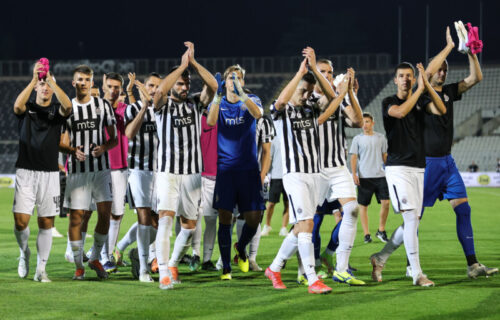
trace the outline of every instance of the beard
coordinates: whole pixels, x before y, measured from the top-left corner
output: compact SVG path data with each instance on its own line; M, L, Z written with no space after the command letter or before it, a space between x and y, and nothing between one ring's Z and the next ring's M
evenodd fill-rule
M185 92L183 93L186 93L186 96L183 96L182 94L183 92L179 93L174 90L171 91L173 92L171 92L174 97L179 100L185 100L187 97L187 92Z

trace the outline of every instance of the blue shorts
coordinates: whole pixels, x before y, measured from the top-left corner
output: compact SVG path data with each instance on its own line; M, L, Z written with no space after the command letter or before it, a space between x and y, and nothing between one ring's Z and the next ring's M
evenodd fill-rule
M326 199L322 205L317 207L317 213L322 214L334 214L332 213L336 210L338 210L340 211L342 206L338 200L334 200L333 202L328 202Z
M426 157L426 166L424 178L424 196L423 207L432 207L437 199L450 199L467 198L467 194L465 186L454 160L451 155L449 155L442 157Z
M259 171L258 169L254 170L236 171L217 172L216 181L214 192L213 207L215 209L223 209L232 212L237 205L240 213L251 211L259 211L265 209L262 191L262 184Z

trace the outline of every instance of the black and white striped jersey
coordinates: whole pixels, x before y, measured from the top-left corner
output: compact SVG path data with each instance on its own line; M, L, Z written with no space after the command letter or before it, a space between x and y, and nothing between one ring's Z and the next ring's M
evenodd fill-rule
M174 174L193 174L202 172L202 157L200 144L201 124L201 113L203 106L200 100L200 94L190 95L186 101L182 102L175 102L169 97L166 104L156 111L156 120L159 143L158 158L158 172L166 172Z
M256 133L257 153L257 157L259 165L259 169L261 167L262 149L262 145L265 143L270 143L276 135L276 134L272 119L265 115L264 115L258 119L256 125Z
M128 160L129 169L134 170L157 171L157 163L158 141L156 121L154 108L151 105L146 111L140 128L136 135L133 139L129 139ZM127 106L125 113L124 120L126 126L136 118L143 105L141 101Z
M102 145L106 142L105 127L114 125L116 133L116 122L113 110L107 101L96 97L92 97L88 103L82 104L73 99L72 101L73 107L72 113L66 122L66 129L69 134L71 147L83 146L83 152L87 155L86 160L81 162L71 155L69 158L69 167L68 171L71 173L78 173L102 171L110 168L108 154L107 152L96 158L91 155L91 145L96 146Z
M344 112L346 104L346 100L344 100L333 114L321 125L319 125L319 138L321 159L320 162L321 168L330 168L344 166L347 164L346 160L347 148L346 137L345 133L346 119ZM316 103L321 96L314 92L310 99L311 103Z
M302 106L296 107L289 103L281 111L277 111L274 105L271 105L271 112L276 130L281 138L281 147L283 174L292 173L315 173L320 172L320 166L319 162L320 156L320 151L318 133L318 121L319 109L316 104L308 101L306 105Z

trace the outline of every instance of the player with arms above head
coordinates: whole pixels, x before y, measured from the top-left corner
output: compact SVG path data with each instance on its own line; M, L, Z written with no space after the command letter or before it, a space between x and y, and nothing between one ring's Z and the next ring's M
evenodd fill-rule
M237 206L245 220L240 237L236 246L239 256L238 263L242 272L249 272L249 263L246 248L256 233L261 220L262 212L264 205L262 194L262 184L257 157L256 132L256 123L263 115L261 100L253 94L247 95L243 89L244 85L245 70L238 65L233 65L226 69L222 79L220 74L217 74L218 87L216 95L209 108L207 124L213 126L217 125L218 148L217 174L214 195L214 208L218 209L219 215L218 241L223 265L221 280L231 280L231 227L233 216L233 209Z
M180 66L174 68L169 75L162 80L155 94L153 103L156 113L156 119L159 142L157 184L157 193L159 217L158 233L156 239L156 250L160 276L160 289L167 289L172 288L173 284L180 283L178 276L178 265L190 244L196 228L201 191L202 154L200 145L201 123L201 115L203 110L213 98L213 94L217 89L217 83L212 74L197 62L194 56L194 44L190 42L184 42L187 49L183 55ZM200 95L189 95L190 83L190 76L188 66L193 67L209 88ZM171 259L169 260L170 242L169 238L172 227L173 219L176 214L181 218L181 230L176 239Z
M144 85L138 81L135 82L140 94L141 99L127 106L125 114L125 133L129 141L129 175L128 180L130 201L130 205L136 209L138 222L136 235L140 268L137 276L140 282L154 282L149 274L147 266L149 251L149 246L154 238L150 234L156 235L156 229L152 227L152 219L153 197L157 194L154 192L156 169L157 171L157 157L158 141L156 119L152 100L159 86L161 79L157 73L152 73L145 78ZM134 96L129 91L129 99Z
M74 70L72 83L76 91L76 97L72 100L73 106L73 112L66 122L67 129L62 138L61 150L69 154L69 164L64 206L70 209L69 233L76 269L73 280L83 280L85 275L83 260L83 243L81 229L83 216L92 206L93 199L97 208L98 218L94 235L94 242L88 264L91 269L95 270L99 279L107 279L108 275L99 261L102 248L106 241L109 228L112 202L112 187L108 151L117 144L114 112L108 102L100 98L91 96L90 92L93 82L93 72L91 68L85 65L79 65ZM110 139L105 139L107 133Z
M289 199L290 217L290 223L294 225L291 231L284 240L273 262L266 270L266 276L272 281L274 289L286 289L281 279L281 270L286 262L298 249L303 270L307 277L309 286L308 293L328 293L332 290L322 282L318 277L315 270L314 248L312 243L313 219L318 205L322 203L327 195L329 182L321 172L322 166L321 160L319 131L321 126L338 108L347 93L348 87L348 81L341 83L339 96L332 100L334 96L333 90L327 80L316 68L314 51L310 48L306 48L303 52L305 58L302 62L298 71L282 92L275 103L270 107L278 134L281 138L281 146L283 165L283 183ZM323 91L328 93L325 97L318 100L311 98L317 80L321 86ZM312 72L308 72L308 64ZM322 109L326 110L320 115Z
M433 286L434 284L421 270L419 255L419 246L417 232L422 209L424 182L425 159L424 136L424 117L426 112L438 115L446 114L446 109L442 101L428 81L422 64L417 64L419 74L416 78L414 68L410 63L404 62L396 66L394 82L397 87L397 93L384 99L382 103L383 120L388 142L388 155L386 165L386 177L392 204L395 212L402 214L404 227L399 228L393 233L392 238L397 236L403 239L408 259L412 269L413 284L420 286ZM381 271L389 255L373 254L371 258L373 269L372 276L375 281L381 281ZM418 86L414 93L412 87L418 80Z
M37 209L39 231L37 239L37 266L34 281L50 282L45 269L52 245L52 228L54 224L54 217L59 214L60 207L60 192L58 158L59 154L59 145L61 128L72 110L72 104L68 97L56 83L51 73L47 72L43 78L41 73L45 73L43 65L37 61L34 67L32 80L28 85L19 95L14 104L14 112L19 120L19 151L16 163L16 179L13 209L15 225L14 231L20 250L18 273L21 278L27 277L29 273L30 250L28 246L28 241L30 233L29 222L36 205ZM28 101L34 89L36 93L35 101ZM55 93L57 102L52 101L52 97Z
M470 72L469 76L458 82L445 85L448 68L446 58L455 46L448 27L446 34L447 45L437 56L432 59L426 70L426 75L431 75L430 83L443 102L446 108L446 114L438 115L426 113L424 119L425 126L424 130L426 163L424 182L424 190L423 207L432 207L437 199L448 199L456 215L457 235L465 254L468 267L467 275L472 278L480 276L488 276L498 272L498 268L489 268L479 263L476 258L470 214L471 210L468 202L466 189L462 179L451 155L451 148L453 140L453 102L461 99L462 94L471 88L482 80L482 72L476 55L469 51L463 52L468 55ZM373 280L382 281L381 275L382 269L389 256L403 243L401 226L394 233L390 240L380 252L372 256L372 265L375 261L374 271L378 271ZM407 266L407 276L412 274L412 266Z

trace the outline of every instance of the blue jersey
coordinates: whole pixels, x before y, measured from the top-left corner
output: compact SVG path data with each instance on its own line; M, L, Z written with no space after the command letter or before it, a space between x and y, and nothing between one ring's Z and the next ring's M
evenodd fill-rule
M257 159L256 134L256 120L250 113L245 105L240 100L235 104L228 102L224 96L219 107L218 126L218 152L217 171L235 171L258 169L259 167ZM258 105L262 113L262 105L260 100L257 96L250 94L249 97L254 103Z

